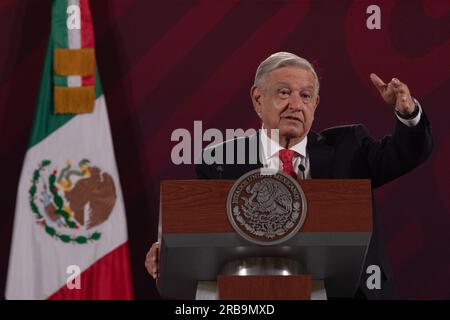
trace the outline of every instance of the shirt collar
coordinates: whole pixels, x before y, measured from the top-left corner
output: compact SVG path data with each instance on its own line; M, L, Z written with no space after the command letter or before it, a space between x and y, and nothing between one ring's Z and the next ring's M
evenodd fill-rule
M268 137L266 128L261 128L261 141L264 159L268 160L276 156L277 157L280 150L285 149L275 141ZM288 149L294 151L298 154L303 155L301 156L306 157L307 135L303 140L298 143L290 148Z

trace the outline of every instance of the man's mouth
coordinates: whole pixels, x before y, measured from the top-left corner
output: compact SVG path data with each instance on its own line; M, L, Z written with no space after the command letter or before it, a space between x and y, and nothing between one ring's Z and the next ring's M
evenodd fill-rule
M289 115L291 116L287 116L281 117L284 119L296 121L301 122L303 122L302 119L298 118L300 117Z

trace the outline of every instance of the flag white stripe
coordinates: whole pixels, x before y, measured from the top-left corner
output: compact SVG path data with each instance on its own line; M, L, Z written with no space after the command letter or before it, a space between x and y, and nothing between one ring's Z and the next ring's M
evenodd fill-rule
M69 29L67 30L68 36L68 45L69 49L80 49L81 47L81 29ZM68 76L67 79L68 83L68 87L81 87L82 85L82 81L81 76ZM79 0L68 0L68 5L75 5L79 7Z
M67 30L68 36L68 45L69 49L80 49L81 47L81 29L69 29ZM79 0L68 0L68 5L75 5L79 7ZM81 24L81 28L83 27L82 22L80 17Z
M82 77L80 76L68 76L67 79L68 83L68 87L81 87L82 85Z

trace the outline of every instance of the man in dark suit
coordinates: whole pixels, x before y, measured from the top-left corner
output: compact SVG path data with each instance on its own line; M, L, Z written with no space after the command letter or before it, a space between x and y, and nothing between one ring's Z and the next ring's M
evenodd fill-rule
M285 52L280 52L272 55L261 63L256 73L255 81L250 93L255 111L262 121L262 129L260 133L249 137L231 140L219 145L205 149L204 153L217 160L211 164L202 163L196 167L198 179L236 179L248 171L263 167L281 170L297 179L318 179L366 178L371 179L372 187L376 188L408 172L427 159L432 149L432 141L430 125L418 101L412 97L406 84L395 78L386 84L375 74L370 75L371 80L379 91L384 101L393 107L397 119L394 133L378 141L371 138L363 125L353 125L330 128L318 134L310 131L314 118L314 114L319 102L319 81L315 70L308 61L293 54ZM383 252L383 245L376 214L374 214L374 229L364 267L377 264L382 269L381 290L368 290L364 273L356 297L369 298L394 298L395 294L392 285L387 258ZM152 276L157 277L159 244L155 243L147 254L146 267ZM227 157L227 151L234 150L232 157ZM258 155L256 162L254 155L255 149ZM239 143L243 144L245 148L238 148Z

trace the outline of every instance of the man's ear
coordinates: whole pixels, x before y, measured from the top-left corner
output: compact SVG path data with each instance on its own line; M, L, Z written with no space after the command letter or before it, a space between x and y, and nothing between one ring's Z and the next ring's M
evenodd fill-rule
M251 91L250 89L250 94L255 112L257 113L260 118L261 118L262 109L261 94L260 90L255 86L252 86Z
M318 95L317 95L315 103L314 110L315 111L319 104L320 100L320 96Z

